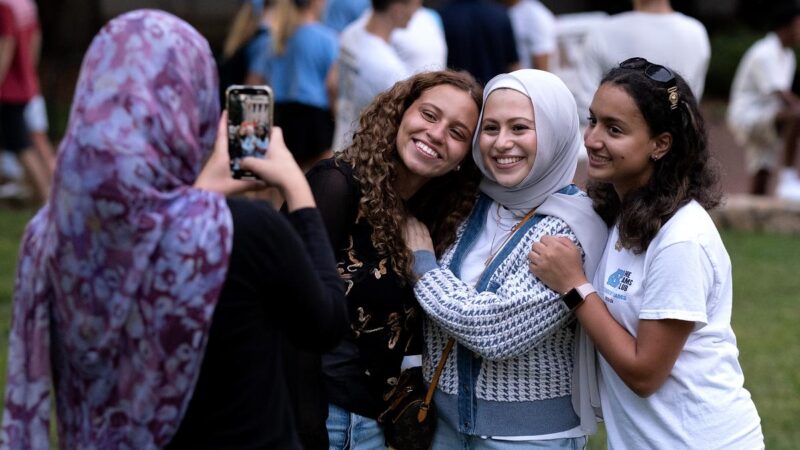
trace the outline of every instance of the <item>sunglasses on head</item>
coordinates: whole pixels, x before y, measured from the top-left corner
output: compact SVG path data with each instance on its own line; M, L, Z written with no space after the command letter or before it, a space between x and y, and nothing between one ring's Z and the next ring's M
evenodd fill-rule
M667 85L668 99L671 110L677 110L679 98L676 78L674 73L667 67L649 62L647 59L640 57L632 57L620 63L619 67L625 69L638 70L642 70L647 77L657 82Z

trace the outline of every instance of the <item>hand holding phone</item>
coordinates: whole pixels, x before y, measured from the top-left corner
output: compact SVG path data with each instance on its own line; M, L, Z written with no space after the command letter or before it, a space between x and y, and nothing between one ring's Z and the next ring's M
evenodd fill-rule
M268 150L273 120L273 95L269 86L257 85L232 85L226 89L226 109L228 113L228 122L227 126L228 138L228 146L231 174L235 179L257 179L256 175L252 172L241 168L241 158L248 157L264 158Z
M213 150L203 167L194 184L195 187L203 190L220 193L224 195L232 195L250 191L260 190L265 188L266 184L259 180L239 180L231 177L230 166L230 160L228 150L227 123L227 112L223 111L219 121L217 135Z
M301 208L315 206L314 199L304 173L283 141L281 128L275 127L272 133L272 142L268 156L264 159L248 157L243 158L241 162L242 169L254 174L266 184L277 188L285 199L289 212Z

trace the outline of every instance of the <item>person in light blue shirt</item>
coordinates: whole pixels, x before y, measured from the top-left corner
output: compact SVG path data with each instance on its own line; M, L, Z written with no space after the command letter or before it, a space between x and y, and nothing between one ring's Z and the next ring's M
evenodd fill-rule
M340 33L351 23L360 17L371 5L370 0L330 0L327 3L323 16L323 23L333 29Z
M274 124L282 128L286 142L301 166L308 167L315 161L326 155L331 145L334 125L326 88L326 81L332 66L338 55L338 42L336 32L319 22L325 0L278 0L275 10L275 25L270 36L270 43L257 65L262 81L272 87L274 98Z

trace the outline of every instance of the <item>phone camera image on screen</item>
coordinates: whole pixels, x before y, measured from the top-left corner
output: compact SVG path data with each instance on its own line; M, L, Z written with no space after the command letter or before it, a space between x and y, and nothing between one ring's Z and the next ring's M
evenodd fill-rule
M264 158L269 146L270 132L272 124L272 92L268 86L231 86L227 90L226 100L228 113L228 143L231 171L234 178L253 179L257 177L251 172L241 169L240 164L242 158L249 157Z

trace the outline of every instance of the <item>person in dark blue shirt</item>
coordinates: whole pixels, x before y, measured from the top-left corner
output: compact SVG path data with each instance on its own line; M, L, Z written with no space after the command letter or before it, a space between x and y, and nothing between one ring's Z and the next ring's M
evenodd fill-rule
M448 50L447 65L452 69L469 71L482 85L500 73L511 72L520 68L511 22L506 10L499 4L489 0L451 0L439 10L444 28Z

